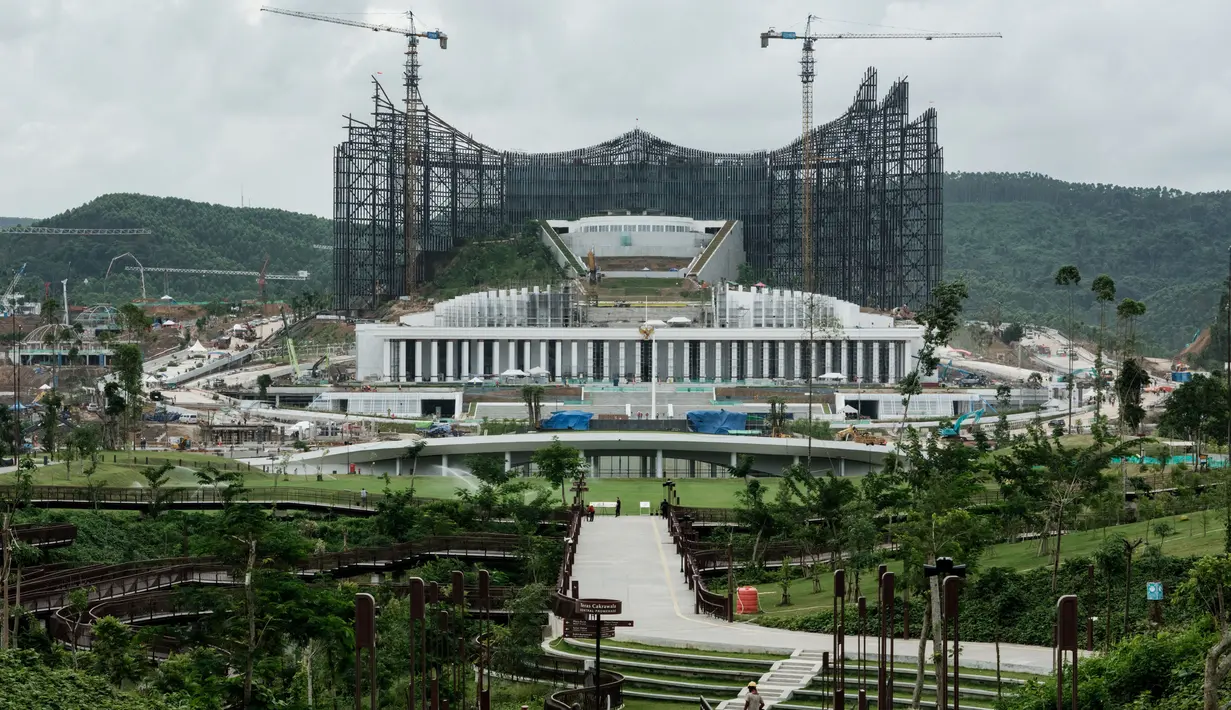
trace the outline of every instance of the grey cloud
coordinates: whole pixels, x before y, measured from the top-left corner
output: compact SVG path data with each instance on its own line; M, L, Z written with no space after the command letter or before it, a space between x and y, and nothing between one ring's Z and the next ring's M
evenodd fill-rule
M1004 41L845 41L820 44L817 54L816 122L823 122L844 110L866 66L878 67L883 89L894 77L910 75L912 113L936 106L949 170L1034 170L1071 180L1172 186L1192 190L1224 189L1231 148L1222 125L1231 110L1230 71L1220 52L1231 4L1214 0L1167 4L1137 0L1073 2L1066 0L803 1L799 0L428 0L414 5L422 24L449 32L450 48L422 47L424 98L450 123L499 149L562 150L597 142L638 125L675 142L716 150L774 148L799 133L798 44L780 41L760 50L757 36L764 28L801 29L808 11L859 22L942 31L1000 30ZM376 71L392 95L400 95L402 37L259 13L260 0L0 0L0 214L49 215L110 191L127 190L236 204L241 185L254 204L330 214L332 146L343 138L343 114L366 114ZM272 0L302 10L398 11L397 6L356 1ZM397 14L347 15L348 19L398 24ZM892 31L873 27L825 22L831 31Z

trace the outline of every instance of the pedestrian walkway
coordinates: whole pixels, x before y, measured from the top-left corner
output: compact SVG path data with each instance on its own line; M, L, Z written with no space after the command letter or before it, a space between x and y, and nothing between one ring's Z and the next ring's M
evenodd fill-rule
M757 690L767 707L788 700L792 692L807 687L813 678L822 672L823 662L823 652L797 649L790 658L775 662L769 671L761 676L757 683ZM742 710L748 689L744 688L735 698L723 701L717 706L716 710Z
M694 612L694 593L687 588L664 520L657 516L602 517L583 523L572 578L579 583L580 596L622 600L624 609L619 618L634 620L634 627L617 629L616 639L657 645L780 654L810 659L832 648L832 635L767 628L743 622L728 623ZM1051 648L1009 644L1000 644L1002 670L1049 674L1052 670ZM994 644L962 642L962 666L994 669L996 656ZM896 653L900 659L914 658L918 648L918 640L897 640ZM848 636L847 649L856 649L857 638Z

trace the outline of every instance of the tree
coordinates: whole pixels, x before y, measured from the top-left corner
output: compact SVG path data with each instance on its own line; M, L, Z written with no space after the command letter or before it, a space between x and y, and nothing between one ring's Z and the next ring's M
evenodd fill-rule
M127 303L120 306L117 310L117 321L123 331L127 333L133 338L138 339L151 329L153 323L140 306L131 303Z
M996 448L1002 448L1008 446L1011 442L1011 432L1007 412L1012 391L1008 384L999 384L996 391L996 400L999 411L996 423L993 432L993 438Z
M256 379L257 393L261 399L265 399L265 393L269 390L269 386L274 383L274 379L268 375L257 375Z
M530 423L532 429L537 429L541 421L541 403L542 397L545 391L544 387L540 385L526 385L521 388L522 397L527 409L527 413Z
M560 488L562 504L567 505L565 483L578 480L583 476L587 468L579 450L561 443L558 437L553 437L551 444L535 451L530 459L537 468L539 475L546 479L552 486Z
M773 396L768 399L770 410L767 420L770 429L771 435L776 437L784 435L786 428L786 401L783 397Z
M59 439L58 434L60 423L60 414L62 410L63 400L57 392L53 390L42 399L43 408L40 418L40 426L43 438L43 447L46 452L54 455L58 448Z
M148 515L152 518L156 518L161 512L165 503L173 492L164 489L169 480L169 472L175 467L168 461L156 467L144 467L140 472L143 477L149 490L149 500Z
M902 426L899 430L898 446L902 446L902 434L905 430L908 419L910 402L913 396L922 392L922 379L934 374L941 361L936 355L937 348L946 344L961 325L961 315L963 304L969 294L964 281L940 282L933 290L932 299L918 315L916 321L924 327L923 342L918 353L917 364L899 381L898 390L903 398L903 409Z
M110 615L94 623L92 628L91 659L94 672L106 678L117 687L122 687L125 682L132 682L140 679L144 672L144 653L136 637L128 627Z
M1124 442L1111 446L1100 440L1081 448L1066 447L1059 438L1045 436L1037 419L1028 428L1026 435L1018 438L1014 443L1011 456L998 457L991 462L993 474L1007 498L1018 495L1044 509L1046 526L1041 540L1047 540L1049 530L1054 530L1055 544L1052 578L1052 591L1056 591L1059 567L1061 540L1067 515L1072 513L1080 501L1092 498L1107 487L1108 481L1103 472L1113 457L1128 455L1135 442Z
M1142 394L1145 388L1149 383L1149 375L1144 369L1136 358L1125 358L1122 362L1120 372L1115 381L1115 385L1121 422L1130 432L1136 433L1145 417L1145 410L1142 404Z
M1105 367L1104 352L1107 346L1106 342L1107 312L1108 305L1114 301L1116 293L1116 287L1113 279L1105 274L1101 274L1092 281L1091 289L1095 296L1095 300L1099 307L1099 329L1096 347L1094 368L1095 372L1096 408L1092 427L1105 427L1102 409L1106 387L1106 383L1103 376L1103 371Z
M1080 283L1081 276L1076 266L1070 265L1060 266L1054 277L1055 284L1068 290L1068 313L1067 317L1068 329L1067 337L1068 343L1067 353L1068 373L1066 380L1066 387L1068 398L1068 429L1072 431L1072 401L1074 384L1073 380L1074 340L1074 287Z
M1025 329L1020 323L1012 322L1007 325L1002 329L1000 337L1003 343L1007 345L1021 341L1025 334Z

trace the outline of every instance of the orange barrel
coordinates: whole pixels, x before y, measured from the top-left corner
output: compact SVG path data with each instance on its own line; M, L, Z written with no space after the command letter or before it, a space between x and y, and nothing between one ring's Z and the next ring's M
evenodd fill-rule
M737 591L737 596L736 613L743 614L750 614L759 612L758 590L754 587L740 587Z

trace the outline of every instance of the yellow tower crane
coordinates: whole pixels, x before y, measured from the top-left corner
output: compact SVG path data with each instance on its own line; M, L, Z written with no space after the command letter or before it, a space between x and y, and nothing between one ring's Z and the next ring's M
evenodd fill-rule
M413 12L406 12L408 26L404 28L353 21L327 15L268 7L260 7L261 11L287 16L319 21L382 32L400 34L408 38L404 70L405 106L406 118L403 125L404 132L404 206L403 213L404 247L406 255L405 275L406 287L408 291L416 286L420 280L419 257L419 241L416 234L414 200L415 168L418 164L418 142L422 128L418 125L422 104L419 88L419 66L418 49L419 39L437 40L441 49L447 49L448 35L438 29L424 32L417 31Z
M865 39L967 39L1002 38L1002 34L993 32L951 33L812 33L812 21L821 19L809 14L804 33L789 31L779 32L772 28L760 34L761 48L767 48L771 39L798 40L803 42L800 64L801 70L800 75L802 87L801 179L802 187L802 259L803 291L813 292L813 274L812 195L816 160L837 161L837 157L816 158L812 138L813 85L815 74L814 42L820 40Z

